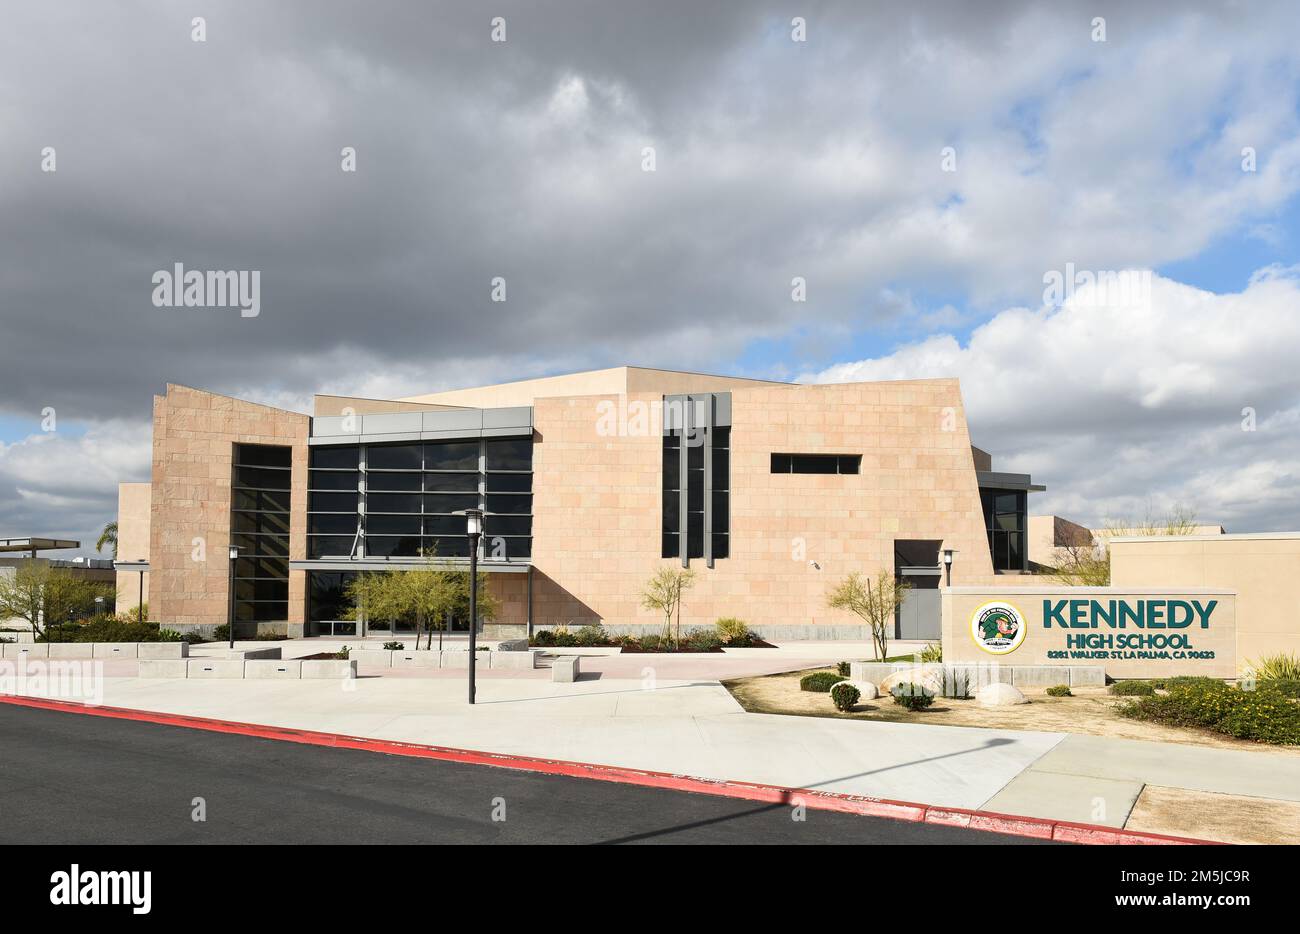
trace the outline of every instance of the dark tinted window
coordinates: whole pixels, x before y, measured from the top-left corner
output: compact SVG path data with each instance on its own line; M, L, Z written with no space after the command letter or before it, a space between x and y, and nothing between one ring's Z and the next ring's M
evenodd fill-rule
M359 447L353 446L345 447L310 447L310 466L314 468L334 468L355 470L358 466Z
M425 470L478 470L479 446L478 442L440 442L425 444Z
M861 455L807 454L783 454L773 453L771 457L770 473L823 474L860 474Z
M518 471L532 470L532 439L500 439L486 441L485 446L486 470L491 471L507 470Z
M422 444L371 446L367 447L367 470L389 469L420 470L422 465Z

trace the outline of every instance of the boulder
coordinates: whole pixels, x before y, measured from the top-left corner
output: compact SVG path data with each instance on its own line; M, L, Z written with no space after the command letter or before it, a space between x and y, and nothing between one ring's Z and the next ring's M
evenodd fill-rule
M498 645L496 651L501 652L523 652L529 649L528 639L515 639L513 640L503 640Z
M985 685L978 690L976 697L979 703L984 706L1006 706L1029 703L1022 691L1009 684L996 682Z
M874 683L867 681L852 681L851 683L859 690L861 695L860 700L865 701L877 699L879 696L879 691Z
M897 671L884 678L879 684L880 692L889 693L898 684L914 683L923 687L935 695L942 695L944 686L944 667L940 664L935 664L907 668Z

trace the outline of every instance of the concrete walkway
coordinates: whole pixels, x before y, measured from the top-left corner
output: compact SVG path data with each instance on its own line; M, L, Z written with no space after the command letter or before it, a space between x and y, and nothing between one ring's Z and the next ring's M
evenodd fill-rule
M655 770L722 780L739 780L1124 827L1145 785L1300 803L1300 757L1055 733L904 724L745 713L717 680L601 677L563 685L532 677L480 678L477 706L466 704L464 672L445 671L426 678L363 676L354 681L155 680L113 676L105 670L103 703L113 706L487 751Z

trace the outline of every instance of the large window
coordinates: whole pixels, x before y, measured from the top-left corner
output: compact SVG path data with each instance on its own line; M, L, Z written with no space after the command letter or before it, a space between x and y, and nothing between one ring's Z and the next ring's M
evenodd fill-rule
M532 472L532 438L509 438L312 448L308 510L308 554L310 558L345 557L413 558L430 552L441 557L469 557L463 510L477 508L487 512L482 547L483 560L506 560L529 557L531 550Z
M234 610L236 623L252 629L257 623L286 621L288 617L288 568L291 471L291 449L286 446L235 444L232 486L231 542L240 552L234 568Z
M1022 491L994 489L981 489L980 492L994 571L1019 571L1027 569L1027 557L1025 545L1026 511L1026 493Z
M666 430L662 440L662 529L661 556L667 558L726 558L729 554L730 483L729 479L730 427L697 427L692 434L672 427ZM706 555L706 535L710 546ZM685 508L685 525L683 525L683 504Z

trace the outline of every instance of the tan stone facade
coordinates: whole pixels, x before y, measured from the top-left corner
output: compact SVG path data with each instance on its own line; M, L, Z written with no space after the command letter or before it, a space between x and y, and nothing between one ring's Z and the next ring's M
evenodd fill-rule
M753 625L823 635L860 629L860 619L826 607L826 594L848 573L893 570L895 540L930 540L959 552L951 570L954 585L995 583L976 475L978 451L973 451L958 381L949 379L826 385L799 385L628 367L608 370L418 397L385 408L382 401L318 396L319 416L356 408L359 415L444 411L451 407L532 406L533 442L531 589L528 574L491 574L491 586L502 602L501 626L534 624L576 626L597 620L611 627L659 626L657 615L641 607L640 589L659 566L681 561L661 558L663 511L661 405L665 396L685 392L730 392L730 552L710 569L702 559L691 559L697 577L683 605L682 626L708 625L721 616L738 616ZM286 444L293 448L291 560L305 561L309 417L179 386L168 386L167 395L155 399L152 498L148 532L155 617L170 625L215 625L225 622L228 603L226 550L230 540L232 447L236 443ZM859 474L772 473L772 453L860 455ZM298 632L307 620L306 570L290 570L289 632ZM195 539L202 539L207 559L194 560Z
M1212 534L1205 535L1116 538L1110 541L1112 581L1115 586L1153 586L1155 582L1172 587L1210 587L1230 589L1237 593L1238 656L1243 666L1268 654L1284 652L1300 654L1300 617L1296 612L1294 586L1300 575L1300 533Z
M308 416L171 384L164 395L155 397L150 523L151 615L165 625L219 625L227 621L233 444L239 443L291 446L293 455L291 506L291 558L305 558ZM305 572L290 572L288 631L300 633L305 619Z
M123 561L146 561L150 552L151 502L151 483L120 483L119 487L117 559ZM116 573L116 592L115 609L118 614L136 611L140 602L141 579L138 573L119 569ZM143 574L144 603L149 603L149 572Z
M732 387L731 554L709 570L698 558L696 580L683 605L683 626L710 624L720 616L740 616L752 624L771 626L859 625L855 616L825 607L827 591L848 573L892 569L894 539L937 539L959 551L953 582L983 583L993 578L969 437L957 380L924 380L868 384ZM534 515L535 617L536 623L601 621L613 625L657 624L657 616L640 607L639 589L659 564L680 562L660 558L661 494L661 439L658 432L615 437L599 434L601 404L658 406L663 393L639 393L622 398L614 395L535 399L536 430ZM772 474L769 467L772 452L862 454L860 475Z

